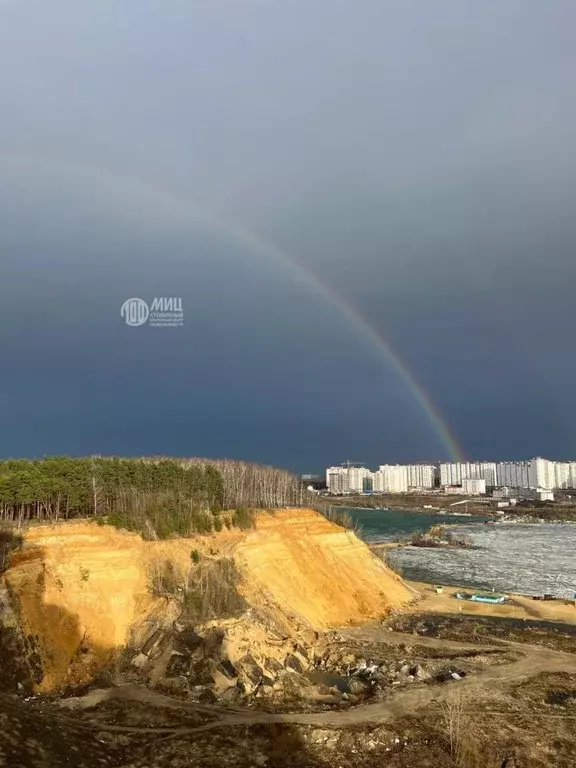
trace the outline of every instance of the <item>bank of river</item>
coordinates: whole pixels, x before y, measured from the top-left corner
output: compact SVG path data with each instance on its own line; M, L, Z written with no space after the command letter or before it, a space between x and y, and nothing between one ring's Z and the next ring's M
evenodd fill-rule
M438 523L456 523L455 534L469 537L475 548L432 549L412 547L400 547L387 552L387 560L397 571L410 580L450 585L492 589L523 594L540 594L548 592L571 598L576 591L576 526L571 524L543 524L499 523L488 525L476 518L466 518L394 511L348 510L352 517L363 526L362 535L366 541L406 539L415 532L425 530Z

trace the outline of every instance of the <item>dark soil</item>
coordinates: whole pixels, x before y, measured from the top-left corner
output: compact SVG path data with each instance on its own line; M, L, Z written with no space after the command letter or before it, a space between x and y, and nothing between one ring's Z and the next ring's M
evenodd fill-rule
M388 624L396 631L428 637L444 638L448 640L474 642L484 642L497 645L499 639L521 643L530 643L576 654L576 625L536 620L445 615L441 614L423 613L399 616L391 619Z

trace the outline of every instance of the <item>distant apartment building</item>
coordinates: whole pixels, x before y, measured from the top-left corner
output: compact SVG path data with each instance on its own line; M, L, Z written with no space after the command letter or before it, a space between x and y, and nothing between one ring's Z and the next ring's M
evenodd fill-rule
M335 494L360 493L372 490L372 479L373 473L368 469L364 467L350 467L334 466L327 469L326 474L326 484L329 492Z
M404 465L381 465L378 471L373 473L373 487L374 491L386 493L406 493L408 489L408 468Z
M349 484L350 492L361 493L367 491L371 491L373 488L373 472L364 467L351 467L348 469L349 477Z
M547 490L556 488L556 463L540 457L532 459L529 463L529 478L528 487L535 488L539 488Z
M499 462L496 466L496 485L500 487L523 488L528 488L530 484L529 475L530 463L525 461L510 461L508 462Z
M497 486L497 466L495 462L452 462L452 463L440 463L440 486L454 486L461 485L465 479L481 479L485 480L487 486Z
M326 469L326 485L329 492L333 494L343 494L349 492L349 485L348 472L346 468L339 466L334 466Z
M406 465L407 479L407 485L409 489L420 489L425 490L434 488L435 472L435 465L417 464L413 464L411 465Z
M576 462L572 461L568 461L566 462L555 462L555 473L556 483L555 487L558 489L576 489Z

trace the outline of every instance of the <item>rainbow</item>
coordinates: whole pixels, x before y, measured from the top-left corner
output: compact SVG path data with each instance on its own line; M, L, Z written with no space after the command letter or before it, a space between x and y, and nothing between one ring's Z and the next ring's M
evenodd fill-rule
M112 185L113 197L117 194L120 187L132 195L131 200L136 196L147 198L154 210L167 207L172 213L180 214L187 224L192 217L222 237L226 238L253 255L272 261L289 270L294 277L342 313L359 335L376 349L402 380L413 398L424 413L451 458L456 461L464 460L464 454L446 422L430 397L384 336L372 326L359 310L327 284L316 274L274 243L252 230L223 218L203 207L187 196L161 184L154 183L108 169L75 162L54 163L44 157L31 159L29 155L17 157L11 155L1 160L11 165L30 165L32 171L36 171L42 166L53 175L73 176L75 181L94 186Z

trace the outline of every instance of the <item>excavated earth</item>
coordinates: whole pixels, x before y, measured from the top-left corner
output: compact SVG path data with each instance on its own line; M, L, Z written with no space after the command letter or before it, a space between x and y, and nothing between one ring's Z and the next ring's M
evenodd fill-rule
M135 534L87 522L34 527L25 534L23 547L12 556L0 593L0 766L119 766L137 768L160 766L343 766L441 766L531 768L574 765L576 708L576 640L568 629L524 626L521 643L482 620L480 632L471 623L460 637L455 617L447 630L444 617L405 615L414 593L351 533L307 509L258 514L255 529L166 541L145 541Z

